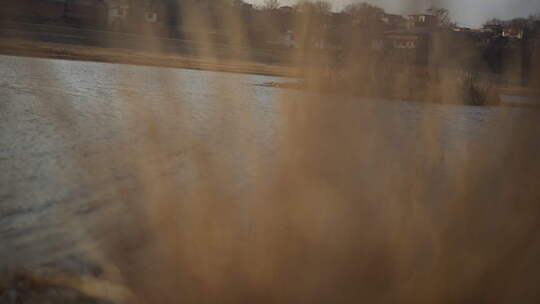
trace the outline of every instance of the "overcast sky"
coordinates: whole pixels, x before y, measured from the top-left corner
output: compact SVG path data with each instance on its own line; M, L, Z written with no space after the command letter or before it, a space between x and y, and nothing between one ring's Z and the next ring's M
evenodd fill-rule
M383 7L387 12L394 13L408 13L421 11L433 4L441 6L450 10L453 19L463 26L477 27L487 20L493 17L504 19L508 19L516 17L524 17L533 14L540 13L540 0L441 0L368 0L366 1ZM339 10L345 5L352 2L364 2L355 0L328 0L332 3L334 10ZM280 0L281 5L288 5L296 3L296 0ZM255 4L261 4L265 0L245 0Z

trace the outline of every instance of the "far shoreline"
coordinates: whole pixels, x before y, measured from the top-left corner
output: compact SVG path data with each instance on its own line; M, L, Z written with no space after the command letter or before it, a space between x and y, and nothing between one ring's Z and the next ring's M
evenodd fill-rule
M0 38L0 55L80 61L155 67L187 69L205 71L245 74L288 78L305 79L299 68L292 66L273 64L255 61L245 61L206 57L197 57L193 55L179 54L164 54L117 48L71 44L67 43L49 42L12 38ZM501 86L496 85L495 90L498 97L507 96L536 100L532 103L510 103L498 101L486 105L518 107L532 107L537 108L540 104L540 92L529 88ZM304 82L289 81L281 83L272 82L262 83L260 85L292 89L306 89ZM408 98L399 95L397 96L376 96L394 100L407 100L421 102L427 102ZM337 90L331 83L324 83L325 88L319 88L321 92ZM360 97L377 97L368 95Z
M189 55L171 54L161 54L131 50L90 46L85 46L51 42L44 42L21 39L15 39L11 38L5 39L0 38L0 54L13 56L69 60L121 64L199 70L234 73L296 78L301 76L294 67L274 64L268 64L252 61L243 61L227 60L215 58L202 58Z

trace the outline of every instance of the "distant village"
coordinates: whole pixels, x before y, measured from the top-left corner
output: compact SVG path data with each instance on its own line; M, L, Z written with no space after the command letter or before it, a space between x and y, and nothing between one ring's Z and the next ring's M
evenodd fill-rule
M432 8L419 14L405 15L390 14L378 7L365 3L351 4L339 12L332 11L329 3L324 1L300 1L296 6L281 6L277 0L267 0L263 5L256 7L241 0L18 0L2 11L0 17L4 20L33 23L51 24L89 29L141 34L176 39L188 39L194 36L205 36L211 41L226 43L231 41L231 31L224 16L228 13L241 22L246 39L242 42L250 47L288 49L309 48L333 54L331 64L338 65L345 58L359 54L392 62L425 66L432 63L435 57L438 65L455 66L470 66L493 73L507 72L511 65L513 73L523 83L529 82L529 68L540 52L540 15L505 21L493 19L476 29L459 26L453 23L447 11L440 8ZM188 20L192 16L196 16L204 26L198 26ZM297 33L302 26L307 27L302 30L303 36L300 40Z

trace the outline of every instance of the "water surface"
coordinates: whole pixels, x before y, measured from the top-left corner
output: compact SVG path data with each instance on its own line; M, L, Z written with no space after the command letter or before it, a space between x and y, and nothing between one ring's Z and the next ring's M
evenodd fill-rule
M273 170L276 153L280 150L279 137L285 109L298 102L300 110L310 106L302 92L257 86L262 83L285 81L274 77L100 63L0 56L0 239L0 269L43 263L76 251L89 238L91 223L102 215L124 217L122 212L131 198L119 193L117 189L123 189L135 196L145 183L135 173L142 167L150 169L151 180L176 183L179 189L188 189L204 180L205 173L194 167L186 155L197 154L198 145L205 145L208 158L227 160L224 166L232 185L229 195L250 191L250 183L256 176ZM522 109L501 110L497 108L422 104L390 101L358 100L370 104L370 116L386 126L384 132L361 129L357 131L386 137L389 149L398 155L401 142L414 142L425 127L425 117L441 122L437 140L446 157L458 157L479 139L498 138L492 130L529 114ZM420 158L425 147L420 140L416 148ZM332 101L339 107L340 100L335 96ZM244 204L235 208L250 208ZM104 207L113 210L104 213Z

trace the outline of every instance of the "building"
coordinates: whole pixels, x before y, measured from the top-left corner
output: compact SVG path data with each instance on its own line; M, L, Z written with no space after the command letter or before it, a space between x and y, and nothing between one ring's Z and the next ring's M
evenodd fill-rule
M502 36L507 38L514 39L523 39L524 33L524 29L519 27L509 26L511 27L505 27L502 31Z
M433 28L437 27L439 22L437 16L429 14L416 14L414 15L409 15L407 18L407 27L408 29L429 28Z
M166 13L167 9L165 2L161 1L135 0L107 0L107 24L109 29L116 31L145 32L150 31L157 34L158 29L162 31L168 21Z
M371 48L379 50L381 49L385 59L394 63L399 64L422 66L427 66L429 59L429 54L433 31L438 25L438 17L430 14L416 14L405 17L398 15L386 14L382 14L380 20L385 24L387 28L392 28L392 30L386 30L383 35L382 41Z
M486 31L487 31L491 32L493 35L498 36L502 36L503 28L503 26L499 24L488 24L483 27Z
M278 44L279 44L288 48L292 48L295 47L296 43L295 36L294 32L291 30L287 30L285 34L281 35L278 39Z
M383 51L386 59L393 62L403 64L417 65L424 66L428 64L429 56L429 47L431 39L431 32L424 30L418 29L416 30L404 30L388 31L384 33L383 46Z
M165 15L166 9L165 4L161 1L156 1L140 0L138 1L131 1L130 9L128 17L129 17L131 23L135 24L150 25L161 24L165 23Z
M400 15L394 14L382 13L378 16L379 21L383 23L386 30L395 30L402 29L406 28L407 24L407 19Z
M111 0L107 2L107 24L108 28L117 31L123 30L127 28L128 24L128 19L130 7L128 0Z

